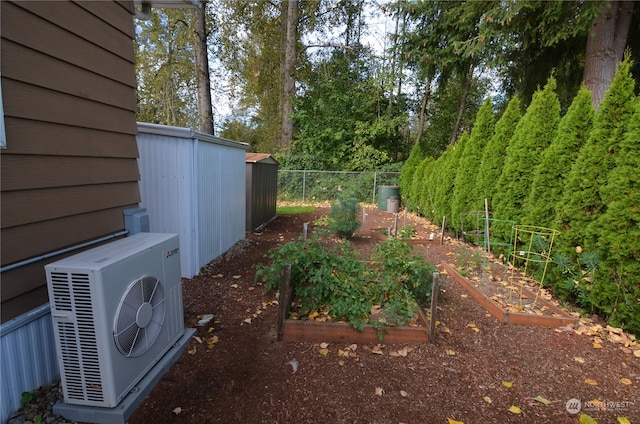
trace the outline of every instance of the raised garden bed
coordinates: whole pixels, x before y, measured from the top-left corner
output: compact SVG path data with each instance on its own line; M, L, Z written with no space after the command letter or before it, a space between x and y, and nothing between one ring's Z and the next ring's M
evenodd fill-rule
M441 262L441 266L446 272L449 275L466 290L468 294L476 300L485 309L502 323L507 324L533 325L547 327L561 327L578 324L576 318L541 297L537 297L537 302L543 305L549 313L541 315L530 313L508 311L491 298L486 295L467 279L460 274L454 267L445 262ZM522 290L523 295L531 299L537 296L525 287L520 290Z
M293 342L334 342L357 343L380 343L378 330L370 324L366 324L363 331L355 330L350 324L343 322L323 322L287 319L288 313L291 308L293 289L290 280L290 270L285 268L281 290L281 296L278 314L278 340ZM417 309L417 326L386 326L382 331L385 344L421 342L429 342L430 324L422 309L418 305ZM432 311L437 303L437 296L432 296Z

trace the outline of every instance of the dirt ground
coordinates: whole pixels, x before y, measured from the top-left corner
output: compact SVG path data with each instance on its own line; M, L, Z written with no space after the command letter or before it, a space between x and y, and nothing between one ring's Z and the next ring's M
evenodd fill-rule
M320 343L279 342L276 337L277 303L273 293L264 294L261 287L254 284L254 264L265 261L264 254L275 246L300 237L305 222L312 224L329 210L320 207L315 213L278 217L261 231L249 234L222 257L203 268L200 275L184 282L184 305L186 325L193 326L208 313L214 316L208 324L198 327L197 337L128 421L132 424L159 423L496 423L580 423L580 414L587 414L599 423L618 423L621 416L640 424L640 351L625 334L584 319L578 328L547 328L502 324L490 315L448 275L439 295L438 330L434 343L395 345L363 345L351 346L351 357L337 355L350 345L329 343L328 354L322 355ZM439 245L440 230L423 219L399 213L398 226L413 225L419 238L428 239L432 232L438 241L415 246L431 264L454 263L464 246L446 237L444 245ZM378 239L370 234L395 226L396 215L371 207L353 241L354 247L367 255Z

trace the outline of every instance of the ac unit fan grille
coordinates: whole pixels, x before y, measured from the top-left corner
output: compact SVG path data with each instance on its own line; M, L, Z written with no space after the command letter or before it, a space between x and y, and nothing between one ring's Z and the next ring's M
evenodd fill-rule
M134 281L128 288L122 298L118 307L114 331L114 341L120 353L127 357L138 357L150 349L160 333L164 322L166 301L163 287L159 279L155 277L145 276Z

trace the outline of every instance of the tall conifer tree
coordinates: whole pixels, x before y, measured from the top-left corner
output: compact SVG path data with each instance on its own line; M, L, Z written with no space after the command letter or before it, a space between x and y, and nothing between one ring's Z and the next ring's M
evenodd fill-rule
M544 152L540 163L535 170L532 183L531 191L525 202L524 208L525 216L522 223L536 226L549 227L554 226L556 204L561 200L565 184L565 180L578 155L580 148L586 144L593 124L594 110L592 104L590 91L584 85L576 96L567 112L560 122L557 135L553 142Z
M531 189L531 185L535 168L540 162L542 153L551 143L556 134L558 123L560 119L560 105L555 92L556 84L555 79L551 77L544 88L534 93L533 98L525 114L519 123L507 149L507 155L503 171L498 181L498 185L493 204L496 218L513 220L520 225L523 215L523 204Z

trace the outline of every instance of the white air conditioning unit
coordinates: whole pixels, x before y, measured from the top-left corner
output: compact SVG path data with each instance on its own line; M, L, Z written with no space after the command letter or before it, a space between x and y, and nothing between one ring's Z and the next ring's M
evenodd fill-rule
M45 266L63 394L66 403L111 408L116 406L153 367L182 335L184 330L178 235L172 234L141 233L80 253Z

